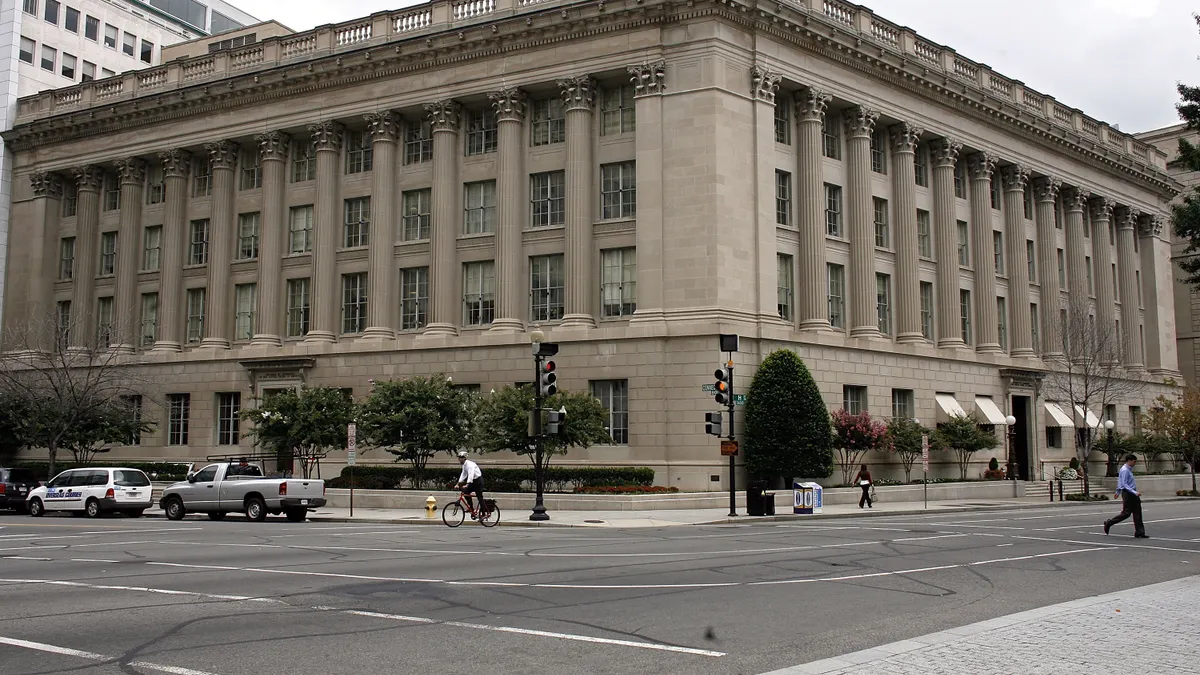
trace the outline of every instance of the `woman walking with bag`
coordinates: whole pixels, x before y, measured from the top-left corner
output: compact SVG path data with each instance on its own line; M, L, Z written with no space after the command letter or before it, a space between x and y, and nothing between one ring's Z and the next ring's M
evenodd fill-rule
M859 502L860 510L866 503L866 507L873 508L870 492L873 482L871 475L866 464L862 464L856 478L858 484L862 490L862 495Z

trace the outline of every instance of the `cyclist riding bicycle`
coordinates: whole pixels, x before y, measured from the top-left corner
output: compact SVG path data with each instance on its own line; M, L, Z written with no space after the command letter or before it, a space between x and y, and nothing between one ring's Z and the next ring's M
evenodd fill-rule
M479 503L478 513L483 513L485 505L483 490L482 472L477 464L467 458L467 451L459 451L457 455L462 469L458 482L454 485L456 489L462 488L462 494L466 496L469 508L475 509L472 503L472 493L478 497ZM476 520L477 516L473 514L472 518Z

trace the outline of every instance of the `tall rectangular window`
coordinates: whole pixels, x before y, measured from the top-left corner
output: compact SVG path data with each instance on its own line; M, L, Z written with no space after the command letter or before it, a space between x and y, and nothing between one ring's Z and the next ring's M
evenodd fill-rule
M774 120L775 140L777 143L791 145L791 107L792 103L790 97L782 96L777 96L774 108Z
M252 339L255 331L256 315L257 285L253 283L235 285L235 317L234 340L248 340Z
M614 317L631 316L636 309L636 257L634 247L615 249L608 249L601 251L601 316L610 318Z
M601 117L601 135L604 136L635 132L636 126L634 92L632 85L608 88L601 91L600 111Z
M202 265L207 264L208 260L209 225L209 219L191 220L189 228L189 250L188 265Z
M1039 322L1039 316L1038 305L1032 302L1029 307L1031 324L1031 341L1033 350L1037 353L1041 353Z
M920 282L921 322L921 328L923 337L927 340L932 341L934 334L934 291L933 284L929 282Z
M1089 295L1094 295L1095 291L1094 286L1094 280L1092 258L1089 256L1085 257L1088 291Z
M68 6L66 9L64 26L66 30L78 34L79 32L80 14L79 10Z
M156 271L160 269L162 226L152 226L144 228L144 240L142 260L142 271Z
M914 163L915 185L922 187L929 187L928 152L928 147L919 145L915 150L914 159Z
M345 145L345 174L350 175L373 170L373 150L371 137L368 133L361 131L346 132Z
M60 72L62 76L71 80L75 79L77 60L75 56L68 53L64 52L62 56Z
M34 40L22 36L20 39L19 56L20 61L27 63L32 64L34 60L34 52L36 47L36 43Z
M431 123L427 120L419 122L409 122L406 126L404 164L409 165L431 161L433 156L432 143L432 132Z
M825 186L826 206L825 213L827 232L827 236L839 237L843 237L842 218L842 194L841 187L826 183Z
M314 181L316 177L316 164L315 149L311 140L297 140L292 142L291 155L291 183Z
M342 334L355 334L364 332L367 324L367 273L355 273L342 275Z
M88 61L84 60L82 63L81 78L81 82L88 82L96 79L96 65Z
M49 46L43 45L41 59L41 68L54 73L57 57L57 51Z
M486 325L494 321L495 265L494 261L482 261L464 264L464 325L469 326Z
M876 197L873 198L874 210L874 222L875 246L881 248L890 248L890 241L888 203L886 199Z
M60 255L59 280L71 280L73 276L75 257L75 247L76 239L72 237L60 239Z
M966 222L959 220L957 223L958 249L958 261L961 267L970 267L970 251L969 230Z
M464 234L472 234L490 233L495 231L496 205L496 184L495 180L491 180L464 184L464 197Z
M260 223L261 225L260 212L238 214L238 237L237 260L243 260L257 259L259 253Z
M59 0L45 0L44 9L44 20L49 23L57 25L59 17L59 12L61 6Z
M418 268L401 269L401 327L405 330L411 330L423 328L427 324L429 296L428 266Z
M86 15L84 26L84 30L85 38L94 42L98 40L100 20L94 16Z
M101 237L100 276L109 276L114 274L115 270L117 251L117 232L104 232Z
M250 190L262 188L262 176L261 159L257 148L250 147L242 150L240 158L240 190Z
M55 309L55 347L57 351L62 351L68 347L70 339L70 331L72 323L71 316L71 301L68 300L64 301L57 301Z
M287 336L293 338L305 336L309 330L310 322L310 280L306 277L287 280Z
M565 113L563 99L556 97L534 100L531 105L531 126L530 131L531 143L534 147L564 142L565 138Z
M881 128L874 131L870 138L870 146L871 170L876 173L883 174L887 174L886 155L886 130Z
M190 394L168 394L169 415L168 420L167 444L171 446L180 446L188 444L189 436L190 408Z
M104 208L105 211L111 211L118 210L121 204L120 193L120 187L116 175L111 173L107 173L104 178L105 203Z
M839 122L836 115L826 114L823 119L822 128L822 150L824 156L831 159L840 160L841 134Z
M845 276L844 265L827 264L827 294L829 314L829 320L833 328L845 329L845 317L844 313L845 305L844 299L845 293Z
M431 188L407 191L403 193L403 241L420 241L430 239L431 217Z
M289 249L291 254L300 254L310 252L312 244L313 217L314 213L312 204L303 206L291 207L289 215Z
M562 319L564 307L564 289L563 254L530 257L531 321L535 322L556 321Z
M1113 263L1111 267L1112 289L1119 289L1116 263Z
M792 197L791 174L788 172L776 170L775 192L776 212L776 220L778 225L788 226L792 226Z
M591 382L591 393L609 413L606 427L614 444L621 445L629 444L629 429L628 380L603 380Z
M636 214L636 171L634 162L624 162L624 163L601 165L602 188L601 192L602 214L602 219L634 218Z
M927 259L933 259L933 254L931 224L931 219L929 211L917 209L917 225L918 247L920 257Z
M1036 253L1034 241L1026 239L1027 270L1028 278L1031 283L1037 283Z
M1143 422L1142 408L1139 406L1130 406L1129 409L1131 430L1135 433L1141 433Z
M858 415L868 410L867 389L865 386L843 385L843 409L847 412L854 415Z
M114 328L114 298L110 296L108 297L102 297L97 300L96 328L97 342L98 347L112 345L114 336L113 332Z
M158 293L150 293L141 295L141 319L140 323L141 329L141 346L147 346L153 345L157 340L158 298Z
M971 332L971 304L970 291L964 290L960 290L960 308L961 338L965 344L972 345Z
M1000 180L998 175L993 175L989 182L989 186L990 204L992 209L999 210L1000 208Z
M104 38L104 46L112 49L116 49L118 35L119 31L116 27L106 23L105 25Z
M202 288L187 289L186 296L187 324L186 329L186 341L190 344L197 344L203 339L204 329L206 289Z
M162 165L157 163L151 163L147 169L147 204L157 204L162 203L165 199L165 178Z
M994 258L995 272L997 276L1006 276L1003 235L1001 232L993 230L993 237Z
M1033 213L1034 209L1033 205L1032 190L1027 186L1023 192L1023 217L1027 220L1033 220L1034 216Z
M38 11L38 0L23 0L23 11L29 14L36 16Z
M954 182L954 189L955 197L961 199L966 199L965 176L966 168L965 163L960 161L956 163L953 174Z
M498 135L497 116L494 110L489 106L482 109L467 111L466 156L474 156L493 152L497 150Z
M891 335L891 294L890 275L876 273L876 280L877 310L877 324L880 332L885 335Z
M148 64L152 63L153 57L154 47L153 43L143 39L140 43L140 60L144 63Z
M784 321L794 321L794 283L795 273L793 256L785 254L777 254L777 313Z
M1063 249L1060 248L1056 250L1056 256L1060 289L1066 289L1066 277L1065 270L1064 253Z
M1006 298L1002 297L997 297L996 302L998 337L998 342L1002 350L1007 350L1008 346L1007 335L1007 331L1008 319Z
M562 170L552 172L532 174L530 178L530 210L532 227L540 227L564 224L565 214L565 174Z
M892 419L905 419L912 420L915 416L915 399L913 390L909 389L892 389Z
M211 196L212 188L212 163L210 159L198 159L195 164L193 171L193 186L192 197L198 198Z
M344 236L343 247L349 248L369 246L370 217L371 197L360 197L344 200Z
M137 42L137 36L127 32L123 32L122 51L126 56L134 56Z
M217 445L237 445L239 441L240 411L240 392L235 392L218 394L217 439Z

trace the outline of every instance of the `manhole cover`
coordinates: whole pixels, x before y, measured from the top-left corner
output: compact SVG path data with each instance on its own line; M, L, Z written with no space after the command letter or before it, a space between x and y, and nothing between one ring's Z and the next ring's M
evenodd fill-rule
M585 523L594 524L602 524L606 521L600 520L593 520L589 519L584 521Z

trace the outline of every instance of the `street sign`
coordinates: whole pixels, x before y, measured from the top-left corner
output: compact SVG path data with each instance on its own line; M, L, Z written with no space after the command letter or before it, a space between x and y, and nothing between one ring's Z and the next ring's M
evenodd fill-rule
M348 465L352 466L356 464L356 423L349 423L347 431L348 436L347 449L347 461Z
M721 452L722 456L733 456L738 454L738 447L739 449L738 441L732 440L726 440L721 442Z
M929 438L927 434L922 434L922 453L923 471L928 474L929 468Z
M715 384L711 384L706 384L702 385L702 391L706 393L716 393L716 388Z
M746 394L738 394L734 393L734 401L735 405L744 405L746 401Z

